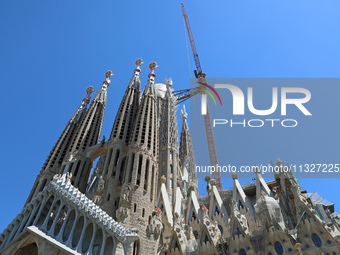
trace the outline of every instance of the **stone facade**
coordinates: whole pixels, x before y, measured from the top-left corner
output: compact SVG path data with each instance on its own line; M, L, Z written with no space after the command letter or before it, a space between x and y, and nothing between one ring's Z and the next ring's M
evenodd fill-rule
M195 157L187 120L185 107L181 110L182 120L181 134L179 138L176 112L177 100L171 79L165 79L163 83L155 83L157 63L149 64L149 78L142 92L140 78L142 59L135 61L136 67L120 104L109 139L100 141L101 131L106 103L106 93L110 83L111 71L106 72L106 79L87 109L93 88L89 87L86 91L87 95L72 117L52 150L35 182L24 208L0 236L0 254L90 254L105 255L110 254L149 255L191 254L276 255L287 254L340 255L340 231L338 214L334 212L334 204L320 202L301 188L292 172L276 172L274 181L266 183L255 168L256 181L243 187L233 173L233 190L218 192L214 178L206 177L208 196L199 197L197 175L195 169ZM89 176L96 157L100 157L93 175ZM278 160L277 165L282 166L283 162Z

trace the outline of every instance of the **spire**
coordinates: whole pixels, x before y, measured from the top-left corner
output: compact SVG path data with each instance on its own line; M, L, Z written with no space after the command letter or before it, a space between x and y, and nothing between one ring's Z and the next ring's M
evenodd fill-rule
M157 106L154 97L155 96L154 85L156 75L154 70L158 67L156 62L151 62L148 67L151 71L149 74L149 79L145 88L143 92L142 99L138 110L132 136L133 134L131 143L139 146L143 146L143 148L146 144L149 150L152 148L152 154L156 156L157 142L156 136L157 130Z
M180 145L180 162L182 167L187 167L191 181L197 183L197 179L196 166L194 153L192 141L187 121L188 115L185 108L185 105L183 105L183 110L181 110L182 122L181 136Z
M91 99L91 93L95 92L92 86L89 86L86 90L86 96L83 100L83 101L79 107L71 118L69 122L70 123L75 122L79 122L79 121L85 112L86 112L87 106Z
M117 153L117 149L115 158L111 164L114 168L109 168L112 173L116 172L116 177L114 181L108 178L113 175L108 173L107 190L111 190L111 194L121 194L116 199L117 208L115 212L117 221L123 222L125 227L135 227L139 229L140 233L144 233L148 235L147 229L146 220L151 218L155 208L157 196L158 162L159 122L156 96L154 87L155 77L154 69L158 66L154 62L149 65L150 72L148 81L143 93L136 115L131 135L130 142ZM152 254L156 253L155 248L150 249L150 247L157 247L157 241L153 238L146 238L140 245L140 250L149 250ZM111 202L104 203L113 205L116 203ZM124 174L119 183L119 179L123 174ZM118 147L120 143L114 143ZM112 212L115 209L111 207ZM122 181L121 187L119 186ZM118 179L118 185L116 185Z
M94 90L92 86L89 86L86 90L86 96L83 100L81 104L75 112L70 119L61 135L51 151L42 168L34 184L28 199L26 203L27 203L40 191L46 186L48 180L49 180L56 174L61 174L63 171L62 161L66 160L66 155L68 152L75 136L75 132L79 124L82 120L85 115L88 103L89 103L91 98L90 95Z
M110 137L110 141L115 141L122 140L126 145L129 141L131 131L136 115L137 109L139 105L140 97L140 76L141 70L140 66L143 64L143 60L139 58L135 62L136 68L132 77L125 92L124 96L119 107L111 133Z
M102 86L98 92L93 100L92 104L91 105L95 102L102 103L104 106L105 108L106 104L107 94L107 89L110 84L110 77L114 75L110 70L105 73L106 80L104 81Z
M69 157L65 158L63 162L65 169L67 165L68 172L72 175L71 183L82 192L85 192L91 169L94 161L86 156L87 149L92 146L98 144L100 138L107 97L107 89L110 84L110 78L113 74L112 71L107 71L105 74L106 79L105 80L92 101L86 113L79 124L75 132L75 134L71 144L68 150L68 155L73 155L72 161L69 161Z
M166 188L169 193L169 196L172 203L174 203L176 194L177 186L177 182L180 176L179 170L180 170L179 162L178 147L178 129L177 125L176 104L176 99L172 93L172 78L166 79L165 77L164 82L166 85L166 90L165 97L161 99L160 128L160 156L161 175L164 175L166 178Z
M140 81L139 77L140 77L141 70L140 66L144 63L142 59L141 60L140 58L135 61L136 69L134 71L134 75L131 80L129 84L129 87L131 87L131 86L135 88L140 91Z
M103 197L110 197L110 201L108 200L103 201L100 205L104 209L108 211L112 217L116 218L116 211L117 211L120 198L120 192L126 190L126 186L122 186L126 170L133 157L126 154L126 150L129 143L136 116L140 101L140 80L141 66L143 63L143 59L137 59L135 62L136 67L134 71L118 109L109 140L106 145L107 149L105 160L103 166L102 175L106 182Z

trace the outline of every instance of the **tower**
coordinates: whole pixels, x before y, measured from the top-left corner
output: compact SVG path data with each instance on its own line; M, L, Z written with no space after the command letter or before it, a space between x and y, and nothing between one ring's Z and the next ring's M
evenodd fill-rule
M187 121L187 115L188 115L185 109L185 106L183 106L183 110L181 110L182 120L182 124L180 142L180 150L179 148L180 153L179 155L180 161L180 165L182 172L183 175L186 170L189 176L189 182L193 185L196 192L197 198L198 196L198 186L197 188L198 180L196 170L195 156L194 153L192 141ZM190 183L187 184L190 185Z
M107 88L110 83L111 72L106 72L106 79L87 110L93 88L88 87L86 98L74 114L53 149L38 178L25 207L0 235L0 252L5 255L46 254L87 254L91 255L112 254L123 255L208 254L334 254L339 251L340 221L339 215L334 212L334 205L302 190L294 174L286 164L288 170L275 173L275 180L266 183L260 173L260 169L255 166L256 184L248 183L243 188L237 178L237 173L232 174L234 190L219 192L216 180L206 176L208 196L198 197L195 157L185 109L181 110L182 120L181 136L179 145L176 112L177 99L172 90L172 80L165 79L165 84L155 84L155 61L149 65L150 72L148 81L141 96L140 67L143 60L137 59L134 73L127 87L117 113L109 140L98 143L105 109ZM89 185L88 180L94 159L101 155ZM281 169L285 166L279 159L276 166Z
M106 104L107 98L107 89L110 84L110 78L113 74L110 70L105 73L106 79L99 90L91 103L87 112L77 130L69 149L69 153L73 156L73 160L64 160L63 165L71 164L67 167L65 166L66 171L72 174L71 183L81 191L84 193L87 187L88 182L93 164L94 159L96 159L89 156L90 147L98 144L100 138L102 127Z
M74 138L76 131L82 120L86 112L88 103L89 103L91 98L90 95L94 91L92 86L89 86L86 90L87 95L86 96L67 124L65 128L50 153L37 177L26 203L30 202L30 201L37 193L41 191L52 178L54 174L61 174L63 169L62 164L69 149L71 143Z
M91 99L90 95L94 91L92 86L89 86L86 90L87 94L83 101L73 115L56 143L50 153L38 176L37 177L26 203L30 202L32 198L46 186L51 180L55 174L62 174L66 168L70 154L73 154L73 160L68 167L68 171L73 174L72 183L84 192L85 190L89 174L92 167L92 163L90 159L86 159L85 152L87 148L99 142L99 139L105 110L106 100L106 94L107 88L110 83L109 77L113 74L110 70L105 74L107 78L104 82L102 87L98 92L87 112L87 106ZM82 169L81 173L77 174L81 168Z
M155 69L157 65L154 61L147 66L150 68L149 79L144 89L139 107L135 119L129 144L126 151L127 165L127 171L125 171L124 184L120 194L119 208L116 213L117 220L125 227L137 227L139 230L139 234L141 242L133 246L134 251L138 250L142 250L144 255L145 253L155 254L157 247L157 240L151 239L147 232L147 222L151 220L152 213L155 211L155 204L157 193L157 185L158 175L157 171L158 165L158 144L159 138L156 93L155 88Z
M172 81L171 77L168 81L166 78L164 80L166 87L165 95L163 99L159 98L160 124L160 143L159 150L160 148L159 169L159 176L163 176L166 177L166 188L169 194L170 201L174 204L175 199L173 199L175 196L179 174L179 169L178 138L177 118L176 113L176 99L172 92ZM161 183L159 182L159 188Z
M134 160L133 155L127 155L127 147L129 143L133 126L138 108L140 103L140 74L141 70L140 67L143 63L141 58L135 61L136 68L132 77L127 87L116 116L110 137L106 144L107 146L107 151L103 156L103 165L100 170L103 182L105 181L105 185L100 206L111 216L116 219L116 211L118 208L123 181L125 181L128 185L128 181L126 178L126 169L131 169Z

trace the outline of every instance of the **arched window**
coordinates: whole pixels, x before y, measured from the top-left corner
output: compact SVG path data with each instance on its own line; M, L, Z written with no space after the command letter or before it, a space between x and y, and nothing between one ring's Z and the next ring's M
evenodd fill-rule
M72 246L73 248L76 247L80 239L81 235L84 225L84 217L82 216L79 217L81 218L78 218L76 225L76 227L73 233L72 240Z
M68 239L74 223L76 214L74 209L70 213L70 215L68 216L66 224L64 228L62 238L63 242L66 242Z
M151 185L150 198L152 201L153 199L154 187L155 169L153 164L152 169Z
M98 228L95 235L94 242L93 240L92 253L94 255L99 255L100 253L102 243L103 239L103 233L101 229L102 228Z
M125 156L122 160L121 165L121 167L118 180L121 182L123 178L125 165L126 159L126 158Z
M139 186L140 184L141 175L141 171L143 159L143 155L140 154L139 159L138 170L137 174L137 178L136 185Z
M88 251L90 243L91 243L91 241L93 233L93 224L91 223L89 224L88 224L85 230L85 232L82 243L81 247L81 251L84 253L86 253Z
M106 175L108 172L108 171L110 164L112 156L113 149L111 148L108 155L107 162L108 162L107 165L105 173Z
M116 153L114 166L117 166L118 161L120 153L120 151L121 150L117 149Z
M105 246L104 249L104 255L111 255L113 252L113 240L111 236L109 236L106 240Z
M132 179L133 167L134 167L135 153L132 154L131 164L130 168L129 179L128 183L131 183Z
M149 166L149 158L146 162L145 175L144 186L144 190L147 191L148 186L148 182Z

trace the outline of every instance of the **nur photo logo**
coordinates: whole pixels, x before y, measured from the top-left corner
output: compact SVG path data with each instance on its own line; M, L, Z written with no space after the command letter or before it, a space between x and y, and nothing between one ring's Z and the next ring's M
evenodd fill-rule
M271 97L260 95L259 94L257 99L254 95L254 91L256 91L256 87L247 87L244 92L240 87L232 84L225 84L217 83L213 86L199 82L200 86L199 89L206 93L201 93L201 115L206 115L208 102L207 97L207 93L217 106L217 103L212 93L207 89L210 89L217 97L222 107L222 100L220 95L231 95L232 105L232 109L226 109L234 116L245 116L246 109L251 114L258 116L267 116L268 118L264 119L245 119L237 120L221 118L212 118L213 126L220 125L230 124L230 128L236 125L246 127L263 127L267 122L273 128L278 121L282 127L295 127L299 124L295 118L287 119L269 118L273 114L278 114L278 111L281 116L288 116L287 106L294 108L305 116L312 116L312 113L308 109L307 104L311 99L311 93L308 89L301 87L280 87L274 86L266 89L267 91L271 89ZM263 101L270 103L270 107L260 109L253 104L256 99L256 102ZM219 93L215 91L219 89Z

